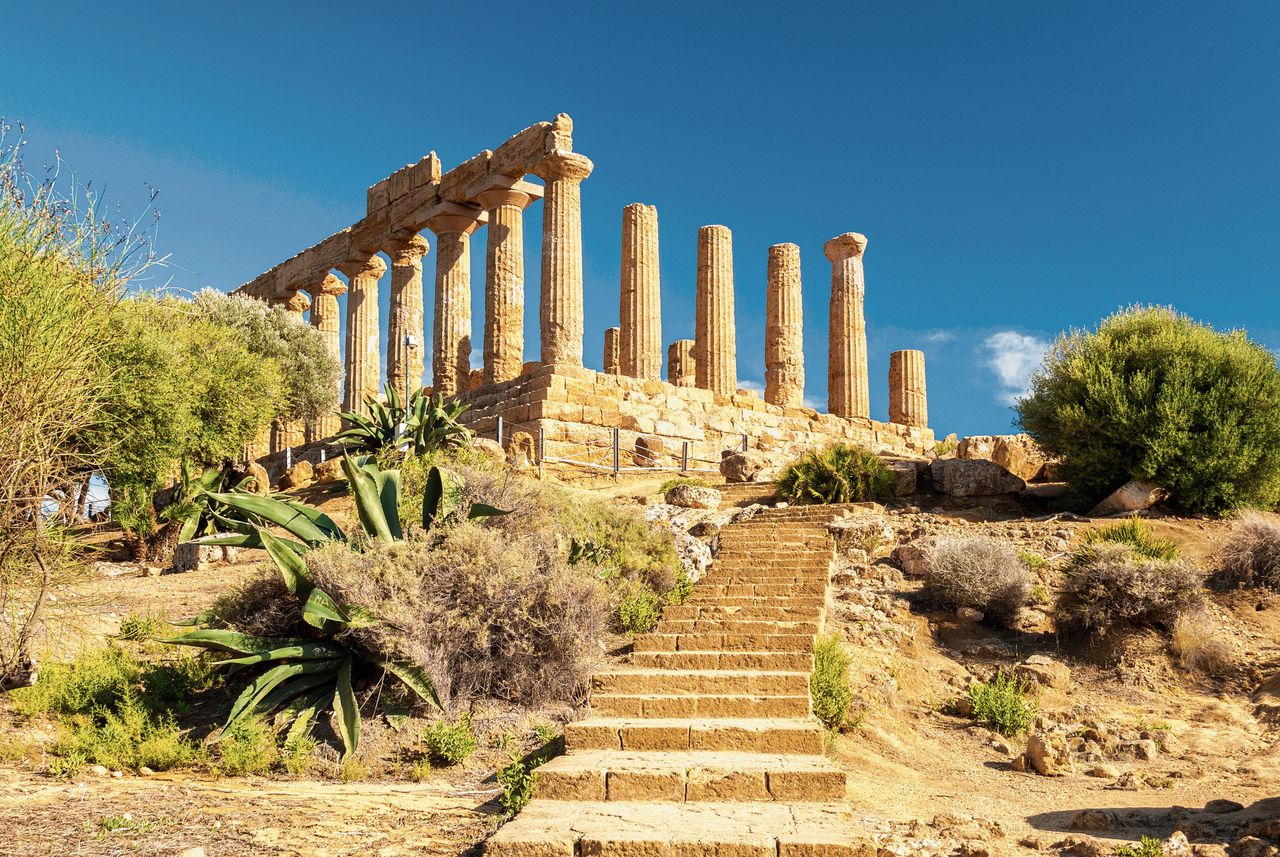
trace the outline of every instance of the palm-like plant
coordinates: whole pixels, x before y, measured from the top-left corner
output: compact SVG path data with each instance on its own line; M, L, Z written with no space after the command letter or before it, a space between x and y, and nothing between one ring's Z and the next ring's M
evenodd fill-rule
M470 406L457 400L446 400L442 393L430 396L420 389L410 394L407 402L403 403L395 389L387 386L385 404L373 395L364 400L369 415L347 412L339 414L348 427L334 438L332 444L353 447L362 452L377 453L386 448L404 445L407 452L416 455L430 453L443 448L464 444L470 440L471 432L459 423L458 419Z
M344 638L345 632L382 622L361 606L342 603L314 584L303 556L309 550L333 542L351 544L348 537L323 511L296 501L236 491L210 494L210 499L238 512L242 519L218 518L234 532L201 539L205 543L264 548L275 563L289 592L302 601L301 618L312 630L308 638L263 638L211 627L195 630L164 642L222 651L234 655L216 663L241 667L263 665L268 668L247 685L234 704L222 734L229 734L239 721L275 712L276 725L290 724L290 736L306 733L314 719L330 705L338 715L338 731L347 756L357 749L361 724L352 679L358 670L390 674L421 699L439 708L441 703L429 675L410 663L353 648ZM392 541L404 538L399 513L400 471L380 469L373 460L346 457L342 461L366 538ZM429 472L423 514L424 530L459 513L462 506L462 480L437 466ZM507 514L488 505L472 504L467 517ZM274 535L268 527L279 527L294 538Z
M895 476L875 453L863 447L849 444L834 444L822 450L808 452L787 467L779 477L777 491L780 496L794 503L805 504L827 504L859 502L891 496L894 486Z
M178 541L188 541L199 536L215 535L220 529L227 530L227 524L236 519L245 520L234 509L214 498L226 489L229 481L227 472L222 467L208 467L198 476L192 477L188 463L184 461L181 467L181 473L171 504L162 511L161 517L168 521L181 521L181 528ZM238 492L244 492L246 484L255 478L250 476L242 479L233 489Z

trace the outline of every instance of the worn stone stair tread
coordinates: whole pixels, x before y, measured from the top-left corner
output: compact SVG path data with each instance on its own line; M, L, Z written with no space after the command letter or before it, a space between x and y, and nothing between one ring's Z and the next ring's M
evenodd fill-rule
M747 669L777 671L794 671L811 672L813 667L813 656L811 652L702 651L679 651L675 652L632 652L631 663L642 667L687 670L742 670Z
M708 749L721 750L744 749L767 743L775 753L792 752L806 754L822 752L822 730L818 720L812 716L800 718L718 718L710 717L688 718L626 718L592 717L566 725L566 743L572 751L598 749L650 750L655 749Z
M593 694L589 705L593 713L618 716L691 717L699 716L746 717L798 717L810 714L810 699L808 693L800 695L738 694L717 693L709 694Z
M724 855L728 857L840 857L867 852L867 836L857 828L848 807L835 803L708 802L702 803L666 803L639 801L562 801L535 799L511 822L501 828L487 843L486 853L500 857L583 857L598 854L614 857L646 857L650 855Z

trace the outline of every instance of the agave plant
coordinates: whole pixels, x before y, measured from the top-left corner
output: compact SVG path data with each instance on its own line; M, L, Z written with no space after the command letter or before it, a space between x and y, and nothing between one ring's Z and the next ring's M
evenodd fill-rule
M198 476L192 477L188 463L184 461L181 467L180 478L171 503L160 514L165 520L181 522L179 541L188 541L199 536L212 535L227 528L226 524L235 519L242 519L236 510L214 499L221 492L227 487L228 473L221 467L208 467ZM250 476L244 478L233 488L237 491L244 491L246 484L254 478Z
M235 702L221 735L227 735L242 720L274 713L276 726L290 725L290 736L305 733L318 715L331 706L338 715L338 731L347 756L356 751L359 742L360 716L352 682L353 675L365 671L392 675L425 702L441 707L430 676L413 664L352 648L343 638L344 632L382 622L359 605L341 603L315 584L303 559L306 551L332 542L351 543L334 521L318 509L296 501L235 491L209 494L212 500L240 513L244 519L220 518L233 532L201 539L205 543L264 548L279 570L287 589L302 602L301 617L312 630L308 637L282 639L257 637L222 629L203 628L164 641L233 654L217 663L240 668L262 665L268 668L249 683ZM404 538L399 513L400 471L380 469L374 461L346 456L342 462L366 538L391 541ZM448 471L433 467L429 473L422 521L424 530L462 512L462 479ZM467 516L474 518L507 513L489 506L473 503ZM279 527L294 538L275 535L267 527Z
M373 395L364 399L368 415L344 411L340 416L348 427L333 439L332 444L353 447L362 452L377 453L389 447L404 445L410 454L419 455L468 442L471 436L470 431L458 423L458 419L470 406L457 400L446 400L442 394L427 396L423 390L413 391L404 405L395 389L387 386L385 404Z

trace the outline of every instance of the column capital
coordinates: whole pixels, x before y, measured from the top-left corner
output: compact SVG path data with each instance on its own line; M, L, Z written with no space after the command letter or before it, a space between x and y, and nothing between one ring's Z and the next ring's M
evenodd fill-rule
M367 276L379 279L387 270L386 262L375 253L350 259L337 266L338 270L350 279Z
M284 301L283 305L286 310L300 315L311 307L311 299L301 291L297 291Z
M345 293L348 287L342 280L333 274L330 273L325 275L323 279L314 285L307 286L304 290L308 292L314 297L325 295L337 297Z
M590 175L594 167L593 162L585 156L578 153L558 149L547 154L531 171L546 181L565 181L580 182Z
M412 264L429 253L430 245L426 238L417 233L413 233L394 237L384 250L392 259L393 264L400 265Z
M456 233L469 236L481 225L485 223L487 219L482 211L473 211L465 209L460 206L451 206L447 209L434 213L424 221L424 225L438 236L451 233Z
M824 253L830 261L835 262L848 258L861 256L867 245L867 239L865 235L853 232L848 232L837 236L827 241L824 245Z
M487 210L508 206L524 209L536 198L541 197L515 187L495 187L477 193L472 197ZM530 184L521 182L529 187L534 187Z

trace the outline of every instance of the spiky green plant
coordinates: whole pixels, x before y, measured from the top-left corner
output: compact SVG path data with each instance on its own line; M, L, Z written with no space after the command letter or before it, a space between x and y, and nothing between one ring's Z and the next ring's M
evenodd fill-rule
M888 497L892 494L895 482L894 475L875 453L863 447L849 444L834 444L822 450L808 452L787 467L779 478L777 494L790 502L801 504L828 504L857 502Z
M366 397L365 404L369 415L347 412L340 414L349 427L334 438L332 444L353 447L363 452L376 453L391 447L403 446L408 454L421 455L469 442L471 432L459 423L458 419L470 406L457 400L446 400L442 393L430 397L422 390L412 391L406 403L402 403L399 393L388 385L385 404L374 396Z

